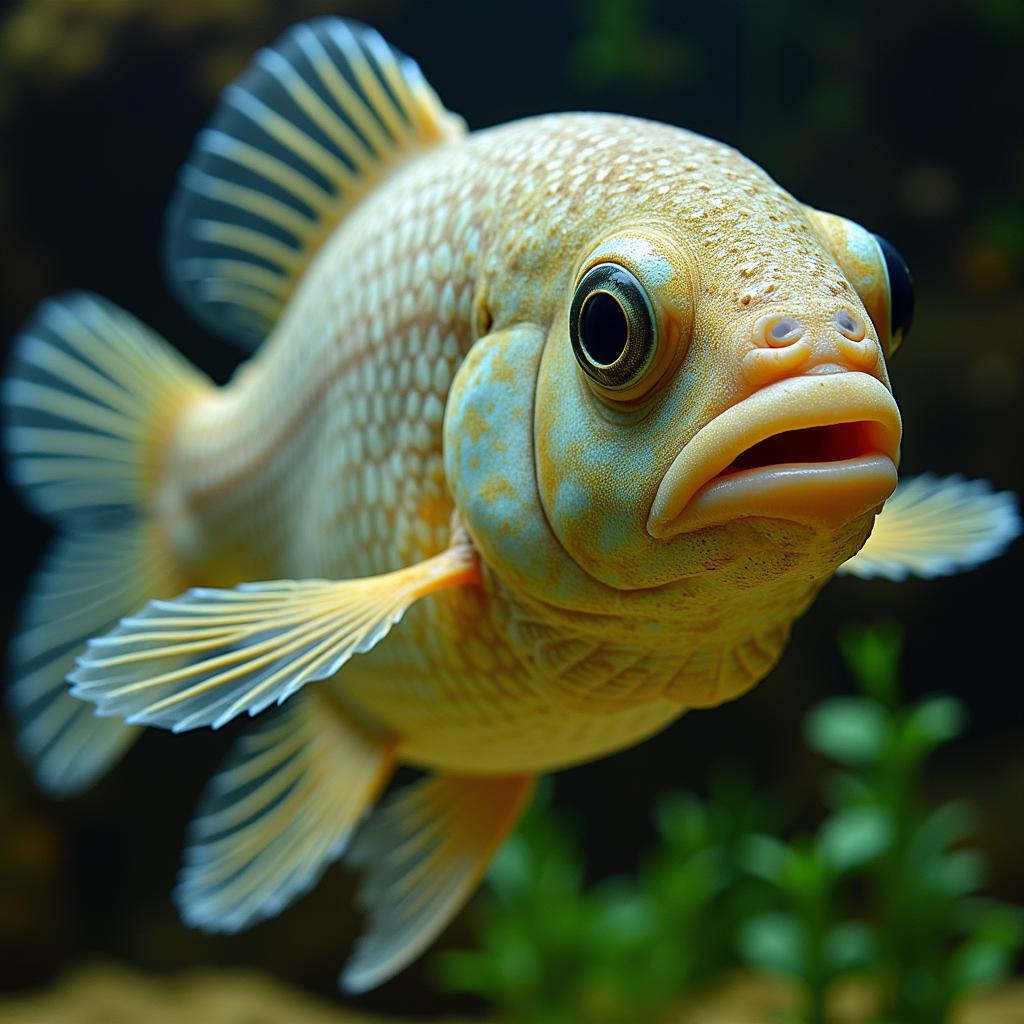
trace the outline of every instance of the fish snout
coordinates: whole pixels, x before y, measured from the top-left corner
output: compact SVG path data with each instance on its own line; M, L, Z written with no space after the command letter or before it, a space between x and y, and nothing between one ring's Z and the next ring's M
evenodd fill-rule
M864 320L851 310L840 308L826 324L812 325L800 316L789 314L775 314L760 318L754 325L750 337L750 345L741 362L743 375L748 384L758 388L796 374L854 371L871 373L879 363L880 351L878 343L867 331Z
M765 386L707 422L681 450L663 476L648 517L647 530L652 537L666 539L734 519L753 516L783 519L829 529L878 509L895 488L901 436L900 413L890 392L880 380L862 371L795 374Z

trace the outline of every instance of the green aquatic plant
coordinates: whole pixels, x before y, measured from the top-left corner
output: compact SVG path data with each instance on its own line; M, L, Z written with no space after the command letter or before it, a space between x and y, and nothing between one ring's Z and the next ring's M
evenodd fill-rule
M984 860L978 852L963 845L970 832L970 808L962 801L931 807L923 787L923 766L929 757L963 731L966 713L959 699L933 695L908 704L902 700L899 682L901 635L896 625L848 628L840 638L843 657L860 690L860 696L824 702L809 716L805 732L810 745L843 767L829 782L826 796L834 814L825 825L859 820L875 837L874 845L852 866L864 876L874 925L872 974L881 981L886 1020L912 1024L942 1020L955 1001L969 989L1004 978L1024 943L1024 916L1021 911L977 896L984 882Z
M742 856L747 870L775 891L776 907L748 921L741 932L739 952L748 964L790 976L805 987L809 1021L826 1022L826 996L833 983L843 975L864 974L877 990L878 1020L893 1024L924 1024L945 1020L953 1004L971 988L999 981L1008 974L1024 941L1024 918L1019 910L977 897L985 875L980 853L962 846L969 832L970 811L962 801L931 807L924 793L923 768L931 754L961 733L966 719L962 702L947 696L930 696L909 704L902 700L899 679L901 633L894 624L847 628L840 637L841 652L860 694L829 699L814 708L804 724L808 745L838 766L826 779L824 796L830 812L814 835L788 844L766 834L747 837Z
M481 941L478 950L445 954L438 961L444 987L482 994L502 1012L503 1019L521 1024L609 1024L626 1020L654 1020L683 991L717 975L733 961L732 951L747 899L760 900L733 857L737 839L753 828L763 828L775 821L771 807L735 771L720 771L713 776L710 797L705 803L685 794L670 794L656 809L659 845L635 878L612 878L589 888L584 885L584 857L570 827L554 813L544 792L491 868L489 891L481 907Z
M648 0L634 0L630 4L617 0L588 0L577 5L581 31L580 37L569 50L567 58L569 80L586 89L624 87L636 90L662 90L667 86L688 84L699 74L701 62L700 49L680 35L666 32L652 24L652 6Z
M635 876L586 886L580 844L543 795L494 865L480 917L480 948L439 958L441 982L450 989L480 993L514 1024L604 1024L660 1020L678 998L741 963L785 977L803 993L803 1008L792 1021L825 1024L837 981L848 979L865 991L877 1024L937 1024L968 991L1006 978L1024 944L1024 912L978 896L984 877L982 856L964 845L970 827L970 811L962 801L933 806L924 792L924 768L931 755L962 732L966 716L961 701L943 695L904 702L898 677L902 635L894 624L847 628L839 646L859 693L825 700L811 710L804 727L807 744L835 766L824 778L825 816L814 834L782 839L782 816L734 770L714 772L706 801L681 793L667 796L655 809L659 843Z

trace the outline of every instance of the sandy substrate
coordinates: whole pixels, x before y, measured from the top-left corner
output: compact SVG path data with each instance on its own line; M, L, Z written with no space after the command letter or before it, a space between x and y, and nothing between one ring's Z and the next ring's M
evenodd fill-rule
M361 1014L302 994L253 971L197 970L169 978L150 977L120 967L96 966L70 973L49 991L0 1001L0 1024L398 1024L397 1019ZM772 1024L783 1013L792 1013L800 1007L795 991L783 982L743 974L726 981L703 994L683 1002L661 1024ZM958 1010L950 1024L1024 1024L1024 979L991 991L975 995ZM834 1024L870 1024L874 1008L870 986L853 984L836 992L831 1014ZM497 1024L492 1022L432 1018L430 1024ZM401 1018L407 1024L414 1024L411 1018ZM622 1024L647 1024L633 1020Z

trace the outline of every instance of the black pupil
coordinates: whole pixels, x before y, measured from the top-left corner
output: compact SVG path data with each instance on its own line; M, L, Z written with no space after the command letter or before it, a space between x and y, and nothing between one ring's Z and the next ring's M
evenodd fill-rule
M894 336L905 336L909 330L913 318L914 306L914 291L909 269L899 252L886 240L877 234L876 237L884 257L889 280L891 311L891 329Z
M621 356L627 345L629 330L625 313L619 302L606 292L597 292L588 299L583 309L580 322L580 340L588 355L596 364L611 365Z

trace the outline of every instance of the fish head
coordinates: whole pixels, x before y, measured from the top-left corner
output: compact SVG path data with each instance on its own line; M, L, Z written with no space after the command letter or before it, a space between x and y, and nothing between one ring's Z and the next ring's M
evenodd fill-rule
M902 425L885 365L909 318L902 308L894 321L893 298L899 292L884 244L850 221L806 209L748 162L738 158L728 185L704 194L690 182L660 202L637 200L607 226L600 225L579 248L550 329L537 380L534 421L537 486L547 521L567 555L589 575L619 590L649 588L724 570L751 583L783 575L823 580L864 543L877 512L896 486ZM688 190L689 208L677 194Z

